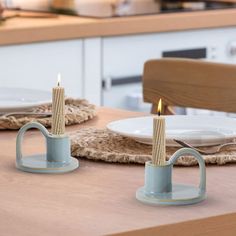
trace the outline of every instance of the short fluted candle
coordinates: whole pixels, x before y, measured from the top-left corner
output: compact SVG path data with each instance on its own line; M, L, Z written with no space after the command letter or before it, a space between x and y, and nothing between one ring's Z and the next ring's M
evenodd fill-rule
M60 84L61 77L59 73L58 78L58 80L57 87L54 87L52 91L52 128L51 133L54 135L63 135L65 132L65 100L64 89Z
M161 114L162 103L160 98L158 105L158 116L155 116L153 120L153 140L152 159L152 163L153 165L162 166L166 164L166 148L165 129L165 119Z

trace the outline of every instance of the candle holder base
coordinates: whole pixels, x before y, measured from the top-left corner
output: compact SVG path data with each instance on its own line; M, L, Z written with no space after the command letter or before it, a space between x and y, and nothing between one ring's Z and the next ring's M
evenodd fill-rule
M20 129L17 136L16 147L16 167L20 170L27 172L36 173L49 173L53 174L60 173L64 173L72 171L79 167L79 161L71 156L70 149L70 141L68 135L54 135L50 134L44 126L36 122L32 122L25 125ZM24 135L27 130L32 128L36 128L42 133L46 140L46 144L47 150L45 154L34 155L30 156L22 156L22 143Z
M143 203L153 205L185 205L198 203L202 201L206 198L206 171L204 159L202 157L198 152L192 149L188 148L182 148L175 153L165 165L161 166L152 164L152 162L146 162L145 167L145 183L143 187L139 188L136 192L136 198ZM172 184L172 170L174 164L178 158L185 155L186 156L190 155L195 157L199 163L200 171L200 183L198 187L194 186L187 185L181 184Z
M46 155L41 154L43 155L35 155L23 157L20 162L16 164L16 167L20 170L27 172L34 173L52 173L50 174L63 173L70 172L78 168L79 164L78 160L72 157L70 157L70 159L68 163L55 162L51 162L47 161Z
M197 187L179 184L175 184L172 186L172 190L171 192L155 194L147 194L144 187L138 189L136 193L136 198L140 201L146 204L155 205L188 205L198 203L202 201L206 198L206 193L199 188Z

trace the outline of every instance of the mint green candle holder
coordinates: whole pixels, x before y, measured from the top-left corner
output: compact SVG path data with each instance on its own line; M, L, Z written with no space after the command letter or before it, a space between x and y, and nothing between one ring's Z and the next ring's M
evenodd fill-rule
M16 167L20 170L33 173L50 173L54 174L59 173L64 173L72 171L79 167L79 163L77 159L71 157L70 150L70 141L68 135L51 135L48 131L44 126L39 123L35 122L31 122L23 126L19 131L17 136L16 145ZM33 128L37 128L42 133L46 140L46 154L42 154L29 156L22 156L22 142L26 131Z
M192 149L188 148L182 148L173 154L169 161L163 166L157 166L152 164L151 161L146 162L145 167L145 182L144 186L138 189L136 193L136 199L146 204L155 205L185 205L198 203L202 201L206 198L206 171L204 159L202 157L198 152ZM194 156L197 160L199 164L200 172L200 181L199 186L195 186L180 184L172 184L172 172L173 166L178 158L184 155L189 155Z

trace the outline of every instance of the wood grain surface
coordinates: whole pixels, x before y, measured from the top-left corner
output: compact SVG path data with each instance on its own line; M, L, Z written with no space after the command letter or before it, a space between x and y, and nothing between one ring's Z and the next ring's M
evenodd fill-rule
M147 102L156 103L161 97L165 105L174 106L198 108L222 111L231 112L236 112L236 92L235 94L236 86L236 69L235 65L206 62L197 60L171 58L171 59L152 60L147 62L144 67L143 84L143 90L144 100Z
M207 28L226 27L236 26L236 9L224 9L226 10L203 11L179 13L147 15L143 16L121 17L102 19L61 15L57 18L40 19L20 18L15 18L7 20L0 28L0 45L17 44L70 39L94 37L104 37L124 35L161 32L178 31ZM6 12L7 15L12 14L12 12Z
M211 235L219 229L227 233L222 235L236 235L235 214L227 215L236 212L236 192L235 188L236 178L236 166L232 165L207 167L207 200L199 204L181 207L153 207L142 204L135 199L135 190L144 184L144 166L138 165L131 165L111 164L100 162L94 162L86 160L80 160L80 169L68 174L52 175L35 174L25 173L15 169L15 149L16 131L0 131L0 156L1 160L0 169L0 235L9 236L16 235L21 236L55 235L59 236L70 235L95 235L114 234L130 232L126 235L158 235L162 236L175 235ZM74 131L81 128L90 126L103 127L110 121L127 117L139 116L143 114L100 108L97 118L83 124L69 127L67 131ZM26 134L24 149L25 154L39 153L44 150L43 139L37 131L32 131ZM174 178L175 182L198 184L198 168L174 167ZM208 218L213 216L217 218Z

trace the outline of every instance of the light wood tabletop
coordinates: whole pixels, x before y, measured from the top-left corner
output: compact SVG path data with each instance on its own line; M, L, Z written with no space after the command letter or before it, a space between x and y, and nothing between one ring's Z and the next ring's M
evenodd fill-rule
M80 159L80 169L70 173L54 175L42 174L32 174L19 171L15 167L15 149L16 131L0 131L0 156L1 160L0 169L0 235L8 236L17 235L51 235L71 235L102 235L106 234L129 235L182 235L236 235L236 192L235 188L236 178L236 165L218 166L207 166L207 190L208 198L202 203L195 205L176 207L154 207L142 204L135 199L135 193L137 188L144 184L144 166L140 165L109 164L102 162L96 162ZM99 108L97 118L83 124L69 127L68 132L74 131L87 126L103 127L110 121L127 117L139 116L143 114L105 108ZM24 146L24 153L30 154L44 152L43 138L37 131L31 131L26 134ZM197 167L174 167L174 182L180 182L198 184L198 178L199 171Z
M105 18L101 19L97 18L81 17L60 15L56 18L41 18L36 19L19 17L10 19L0 25L0 45L4 45L28 43L47 41L64 40L71 39L95 37L103 37L118 36L136 34L178 31L210 28L223 27L229 27L236 26L236 9L226 9L222 10L214 10L165 14L159 14L140 16ZM15 12L6 12L6 15L11 15Z

